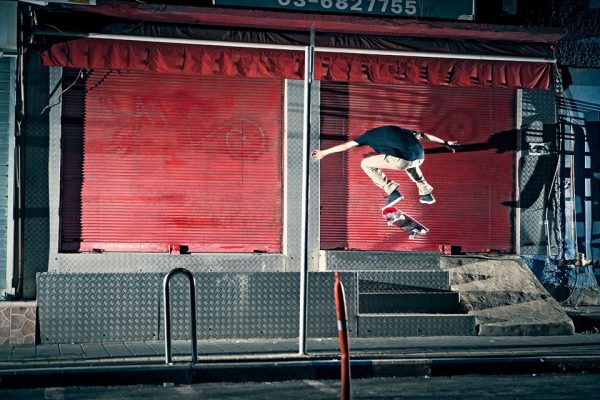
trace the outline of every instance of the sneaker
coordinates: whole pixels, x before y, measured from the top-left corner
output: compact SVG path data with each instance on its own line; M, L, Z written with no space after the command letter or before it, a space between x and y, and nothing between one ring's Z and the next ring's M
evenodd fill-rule
M388 199L386 206L387 207L389 207L393 205L402 200L403 200L404 197L396 190L395 190L389 194Z
M424 195L420 196L420 202L424 204L432 204L436 202L436 201L432 194L431 193Z

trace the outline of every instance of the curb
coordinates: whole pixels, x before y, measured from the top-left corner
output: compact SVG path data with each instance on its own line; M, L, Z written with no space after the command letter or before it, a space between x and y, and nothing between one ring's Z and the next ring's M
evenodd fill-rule
M338 359L330 360L303 360L268 362L243 362L199 364L105 366L68 367L56 368L32 368L0 371L0 388L27 388L81 386L96 386L186 384L224 382L261 382L311 379L316 380L340 379L340 363ZM363 360L351 360L351 374L354 379L382 377L451 376L461 375L566 373L571 372L600 372L600 356L569 357L554 356L550 357L488 357L454 358Z

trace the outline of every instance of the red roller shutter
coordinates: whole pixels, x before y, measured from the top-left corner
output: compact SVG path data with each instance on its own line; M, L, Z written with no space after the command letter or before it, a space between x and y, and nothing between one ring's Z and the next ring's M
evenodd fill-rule
M110 251L165 251L172 245L187 245L191 252L281 252L282 159L281 148L283 82L277 79L215 78L140 72L93 70L86 79L83 140L77 129L63 129L63 163L61 241L63 251L88 251L99 249ZM68 146L73 142L83 156Z
M377 85L371 84L340 84L323 82L321 86L321 146L325 148L355 138L367 129L380 125L393 124L428 132L448 140L458 140L462 145L460 151L454 154L437 145L424 141L426 160L421 169L433 188L437 203L430 205L420 204L416 187L404 172L385 171L398 182L405 198L400 205L403 209L428 227L429 235L410 241L405 233L394 227L388 227L379 212L385 201L385 194L373 184L360 167L361 160L371 152L370 148L362 147L328 157L321 162L321 241L322 249L400 250L437 251L440 244L460 245L464 251L513 250L512 219L510 203L513 199L514 179L514 152L516 141L514 113L515 91L511 89L467 88Z

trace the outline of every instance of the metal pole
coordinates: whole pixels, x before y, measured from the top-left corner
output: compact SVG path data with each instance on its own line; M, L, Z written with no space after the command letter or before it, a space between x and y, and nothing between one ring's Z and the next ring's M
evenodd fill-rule
M314 69L314 53L315 31L313 26L310 33L310 45L305 48L304 98L303 149L302 161L303 163L302 184L302 211L300 265L300 294L299 327L299 355L306 355L307 317L308 295L307 291L308 269L308 208L309 186L309 173L310 166L309 162L310 146L311 118L311 87L313 79Z
M532 62L547 63L556 64L556 59L552 59L537 57L511 56L497 55L456 54L448 53L427 52L403 51L368 49L330 48L332 47L318 47L314 50L318 52L356 54L375 55L398 56L404 57L427 58L456 59L476 60L497 61Z
M196 300L196 285L194 276L190 271L184 268L175 268L165 275L163 282L164 324L165 348L165 364L172 365L171 337L170 314L170 296L169 292L170 286L170 279L175 275L179 273L183 274L188 278L190 287L190 308L191 318L192 362L193 364L197 363L197 331Z
M336 316L338 328L338 338L340 347L341 381L341 394L340 399L345 400L351 400L351 377L349 351L349 344L347 326L347 311L344 287L340 279L339 272L334 272L334 299L336 311Z

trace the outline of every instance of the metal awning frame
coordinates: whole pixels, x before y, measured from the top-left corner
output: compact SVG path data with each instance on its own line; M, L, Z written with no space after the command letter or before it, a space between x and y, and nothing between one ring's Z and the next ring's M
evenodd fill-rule
M179 38L156 37L132 35L93 33L67 32L48 30L34 30L33 36L52 36L97 39L129 41L194 45L247 48L294 51L305 52L306 45L287 45L256 43L225 41L219 41ZM390 56L430 58L496 61L521 62L546 63L556 64L557 60L553 58L496 55L460 54L454 54L434 52L404 51L325 47L313 46L314 52L356 54Z

